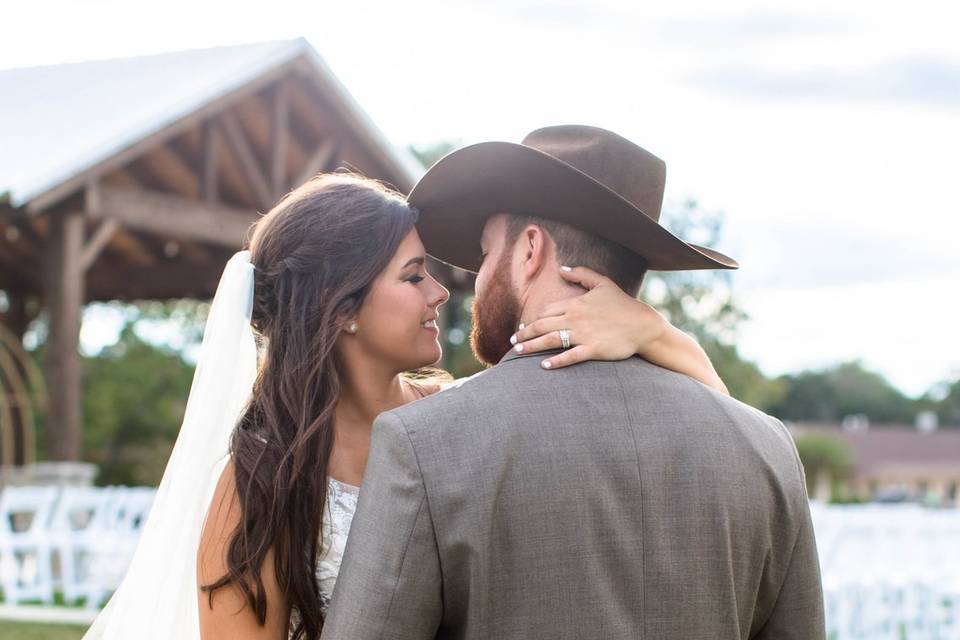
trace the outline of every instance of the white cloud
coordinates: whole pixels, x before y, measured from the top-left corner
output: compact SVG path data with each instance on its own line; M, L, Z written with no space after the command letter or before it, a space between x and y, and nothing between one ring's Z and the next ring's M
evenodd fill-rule
M740 300L755 319L744 326L739 343L742 354L757 361L765 372L771 375L824 366L841 361L862 359L867 367L883 372L898 388L916 396L926 391L937 381L960 375L960 332L956 331L960 315L960 276L912 281L801 289L778 288L754 290Z

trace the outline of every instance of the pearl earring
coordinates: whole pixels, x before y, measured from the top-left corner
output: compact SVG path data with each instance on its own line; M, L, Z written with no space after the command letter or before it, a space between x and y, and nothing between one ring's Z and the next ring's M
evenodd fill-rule
M352 334L356 334L358 330L358 326L356 322L351 322L348 326L348 332Z

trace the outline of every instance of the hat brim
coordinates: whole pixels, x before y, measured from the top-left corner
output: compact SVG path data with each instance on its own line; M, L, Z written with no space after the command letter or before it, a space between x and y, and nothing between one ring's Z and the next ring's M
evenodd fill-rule
M427 171L411 191L408 200L420 212L417 228L428 254L445 263L472 272L477 272L481 264L480 239L487 218L494 213L509 213L542 217L566 223L621 245L645 258L649 270L737 269L737 261L714 250L684 242L616 193L576 168L532 147L508 142L485 142L466 147L448 154Z

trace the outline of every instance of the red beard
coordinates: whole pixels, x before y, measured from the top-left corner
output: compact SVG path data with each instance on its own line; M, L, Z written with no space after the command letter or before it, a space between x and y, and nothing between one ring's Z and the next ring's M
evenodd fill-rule
M470 340L471 347L476 358L489 366L496 365L511 348L510 337L517 331L521 313L519 301L510 284L509 269L509 251L505 253L491 278L485 291L475 296L472 307L472 326Z

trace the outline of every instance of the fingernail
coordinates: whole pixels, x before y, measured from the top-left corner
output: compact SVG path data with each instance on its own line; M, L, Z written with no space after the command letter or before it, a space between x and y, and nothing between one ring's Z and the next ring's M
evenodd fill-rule
M523 330L525 326L525 324L524 323L520 323L519 326L519 330Z
M565 272L571 272L572 270L572 268L568 266L561 266L560 269Z
M510 339L511 344L516 345L517 343L517 338L515 334L511 336Z
M544 360L541 364L544 369L550 369L552 365L550 361L548 360Z
M519 353L523 351L524 345L522 344L516 344L515 349L515 351Z

